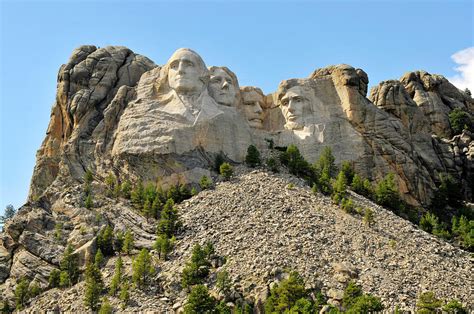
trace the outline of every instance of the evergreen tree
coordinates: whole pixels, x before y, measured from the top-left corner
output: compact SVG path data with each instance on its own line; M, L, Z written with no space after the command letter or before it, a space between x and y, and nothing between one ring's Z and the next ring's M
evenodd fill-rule
M388 173L383 180L378 183L375 189L375 194L376 202L381 205L386 206L393 209L399 209L400 205L400 201L398 191L394 179L394 173Z
M121 285L122 280L123 264L121 256L119 256L115 264L115 270L113 278L112 278L109 291L110 295L115 296L117 292L118 292Z
M225 161L221 153L217 154L214 160L214 170L219 173L220 167Z
M363 295L363 292L360 286L358 286L355 282L351 281L348 285L344 291L344 293L342 301L342 306L347 309L351 308L353 304L355 304L357 300L357 298Z
M204 190L209 189L212 185L212 181L206 176L202 176L200 180L199 184L202 190Z
M74 250L72 246L69 243L63 254L62 259L60 262L60 267L61 271L66 273L68 277L69 282L68 286L70 286L75 283L76 283L79 276L79 271L77 259L77 256L73 254ZM64 274L63 277L65 277Z
M275 312L280 313L288 312L294 305L295 307L297 301L303 299L309 299L309 295L305 288L303 279L297 272L292 272L288 278L281 281L279 285L275 287L270 291L270 295L265 303L265 312L271 313ZM301 303L304 301L298 301Z
M55 269L51 271L48 282L49 282L49 287L52 288L59 287L60 281L60 271L56 269Z
M158 235L162 235L168 237L166 238L171 238L177 231L180 225L178 218L178 213L176 208L172 199L168 199L162 210L160 219L158 223L157 231Z
M103 282L102 275L99 269L96 265L92 263L88 263L86 267L85 278L85 286L84 303L90 310L95 311L99 306L100 300L100 296L104 288L104 284Z
M120 291L119 297L122 302L124 307L129 303L130 298L130 294L129 289L130 285L127 279L121 286Z
M293 144L287 147L286 151L280 154L280 160L283 165L287 166L288 170L293 174L310 180L314 177L314 175L307 161L303 157L300 153L299 149Z
M457 314L468 314L468 312L458 300L454 299L446 303L442 308L443 312Z
M341 170L338 175L333 188L333 200L337 203L338 203L343 200L346 196L347 182L347 178L345 173Z
M324 147L324 148L319 158L317 165L321 172L322 173L326 172L330 179L336 176L337 172L337 168L335 165L335 158L332 153L332 151L330 147Z
M127 229L126 233L125 234L122 248L122 252L127 255L129 255L133 249L134 247L134 239L133 235L130 230Z
M266 164L267 166L272 172L277 173L279 172L278 165L276 159L272 157L271 157L266 160Z
M473 129L473 119L468 112L464 111L465 110L458 108L453 109L449 114L449 119L451 126L452 129L455 135L460 134L461 134L464 129L471 130Z
M127 199L130 199L131 197L131 193L132 187L130 181L127 180L121 184L120 190L121 196Z
M233 173L233 168L229 163L225 162L220 167L220 173L225 180L228 180L232 177Z
M101 229L98 235L97 240L97 246L102 251L100 252L106 256L110 256L114 255L114 246L113 248L114 241L114 237L113 230L112 226L108 225L106 227Z
M369 227L373 225L374 221L374 215L373 211L370 208L366 208L364 214L364 221Z
M2 304L2 308L0 309L0 313L5 314L9 314L13 312L13 311L10 307L10 305L8 301L9 300L3 300Z
M217 273L216 283L216 286L219 292L221 292L225 297L229 296L231 290L232 284L229 274L226 270L223 270Z
M417 313L424 314L434 313L438 313L442 304L441 300L438 299L433 292L429 291L428 291L421 294L418 299L416 306L418 309Z
M132 278L133 282L137 285L138 288L143 288L148 282L150 278L154 273L154 269L151 262L151 257L147 249L143 248L140 252L138 256L133 260L132 267L133 273Z
M105 184L107 188L106 194L108 195L106 196L112 197L114 196L115 188L117 184L117 180L115 176L111 173L109 173L105 179Z
M89 192L86 196L84 203L84 207L88 209L91 209L93 207L93 203L92 194L90 193Z
M42 290L37 281L34 281L34 282L30 284L30 288L29 293L30 297L33 298L41 294Z
M15 295L16 307L17 310L22 310L25 306L28 301L29 297L28 289L29 287L29 283L28 278L24 277L20 279L20 281L16 284L14 295Z
M59 281L59 287L64 288L71 287L72 285L72 283L68 272L66 271L62 271L60 272Z
M11 219L15 215L16 211L13 205L10 204L6 206L5 210L5 214L2 216L0 216L0 224L4 225L3 224L8 220Z
M93 172L89 169L87 169L84 175L84 180L86 184L88 184L92 183L93 179Z
M341 170L344 174L346 178L346 182L351 183L355 175L355 173L353 167L349 161L343 161L341 165Z
M144 189L142 181L137 182L137 186L133 188L132 192L131 190L131 198L132 204L136 207L134 208L140 209L142 208L144 200Z
M193 248L191 259L186 265L182 273L182 285L185 289L190 286L202 283L204 279L208 276L209 272L209 268L211 265L209 258L212 250L208 247L207 249L203 248L200 244L196 243Z
M171 252L174 246L176 240L174 236L170 239L168 239L166 235L159 235L155 242L154 247L154 249L158 251L159 254L159 258L161 258L165 260L167 259L167 255Z
M112 314L113 312L113 308L110 303L107 297L104 297L102 301L101 306L98 312L98 314Z
M102 253L100 248L96 251L94 262L97 267L100 268L102 267L104 261L104 257Z
M245 158L245 161L248 166L253 168L261 164L260 153L257 148L253 145L250 145L247 150L247 154Z
M184 309L184 313L188 314L201 313L212 313L216 305L216 300L210 295L208 290L206 286L202 285L198 285L193 287L188 297L187 303Z

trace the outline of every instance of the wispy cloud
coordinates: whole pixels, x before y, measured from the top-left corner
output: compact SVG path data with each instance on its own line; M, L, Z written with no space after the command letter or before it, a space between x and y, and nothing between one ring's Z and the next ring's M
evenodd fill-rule
M470 47L463 50L457 52L451 56L454 62L460 65L454 68L454 70L460 73L447 79L453 84L460 89L464 90L465 88L469 88L470 92L474 92L474 47Z

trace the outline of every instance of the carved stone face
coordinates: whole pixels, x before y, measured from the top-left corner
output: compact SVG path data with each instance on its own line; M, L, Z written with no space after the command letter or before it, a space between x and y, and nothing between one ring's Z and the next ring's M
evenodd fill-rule
M242 97L242 110L248 121L248 122L251 127L261 129L263 126L262 121L263 123L263 111L262 107L264 102L264 96L254 90L249 91L241 91Z
M200 57L191 51L180 49L174 53L168 62L169 66L168 77L168 85L179 94L188 94L190 95L201 92L204 86L204 83L201 79L206 69L204 68Z
M237 93L237 85L233 78L224 70L220 68L216 68L211 72L210 76L209 87L208 85L209 94L215 99L217 103L221 105L230 106L234 105Z
M353 67L349 66L343 66L337 71L341 71L339 73L341 81L344 85L355 86L359 87L359 77L356 71Z
M292 130L302 129L304 126L304 117L303 113L308 105L308 99L304 96L303 91L300 86L296 86L289 89L286 93L281 99L281 109L286 121L285 128Z

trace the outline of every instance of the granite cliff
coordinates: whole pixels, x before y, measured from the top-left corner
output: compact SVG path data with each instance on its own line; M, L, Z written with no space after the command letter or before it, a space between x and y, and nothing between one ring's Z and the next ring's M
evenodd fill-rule
M107 177L111 175L120 183L153 183L166 189L177 184L198 188L203 175L218 180L212 166L217 155L235 165L243 162L249 145L254 145L266 155L271 154L270 142L280 149L295 143L306 160L314 163L325 147L331 147L337 164L347 160L358 174L376 183L392 172L403 202L422 208L432 205L442 175L449 175L459 184L464 200L473 201L474 136L468 129L456 135L448 117L457 108L473 116L474 100L441 76L421 71L407 73L399 80L383 81L371 89L367 98L369 79L365 72L345 64L315 70L308 78L291 79L281 82L274 93L266 95L257 87L241 87L235 74L226 67L207 67L201 57L191 49L178 49L162 67L124 47L80 46L59 70L56 97L45 138L38 152L27 204L6 224L0 239L0 285L4 298L11 299L19 279L25 276L46 288L51 271L57 269L67 244L72 244L82 266L96 251L97 233L106 225L134 232L136 248L151 248L156 238L154 219L146 219L135 210L129 200L107 197ZM160 263L155 297L137 292L138 304L133 309L177 310L185 303L185 296L175 283L194 242L212 241L219 253L228 257L237 298L256 305L282 267L296 268L311 284L329 295L335 305L339 305L343 281L335 268L354 275L365 291L380 295L385 305L412 308L419 291L430 289L447 298L457 297L469 305L473 295L464 285L472 280L468 254L419 230L411 224L355 194L353 198L376 212L376 225L362 232L360 220L341 212L322 195L314 195L295 177L284 171L280 176L239 167L234 181L218 185L216 191L205 191L178 206L184 225L170 260ZM59 294L57 289L50 290L32 302L32 310L44 310L70 303L64 310L82 310L77 286ZM85 209L83 195L84 175L92 171L93 204ZM56 237L58 224L62 227L61 242ZM284 188L290 182L297 185L296 191ZM103 272L110 274L112 257Z

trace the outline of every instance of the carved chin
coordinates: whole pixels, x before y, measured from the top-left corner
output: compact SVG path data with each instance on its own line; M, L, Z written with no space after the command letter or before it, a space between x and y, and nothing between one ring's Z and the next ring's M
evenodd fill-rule
M258 119L253 119L248 121L249 125L253 128L256 128L261 129L263 127L262 122L262 120Z
M296 130L303 129L304 127L304 125L300 123L296 122L289 121L284 125L285 129L292 130Z

